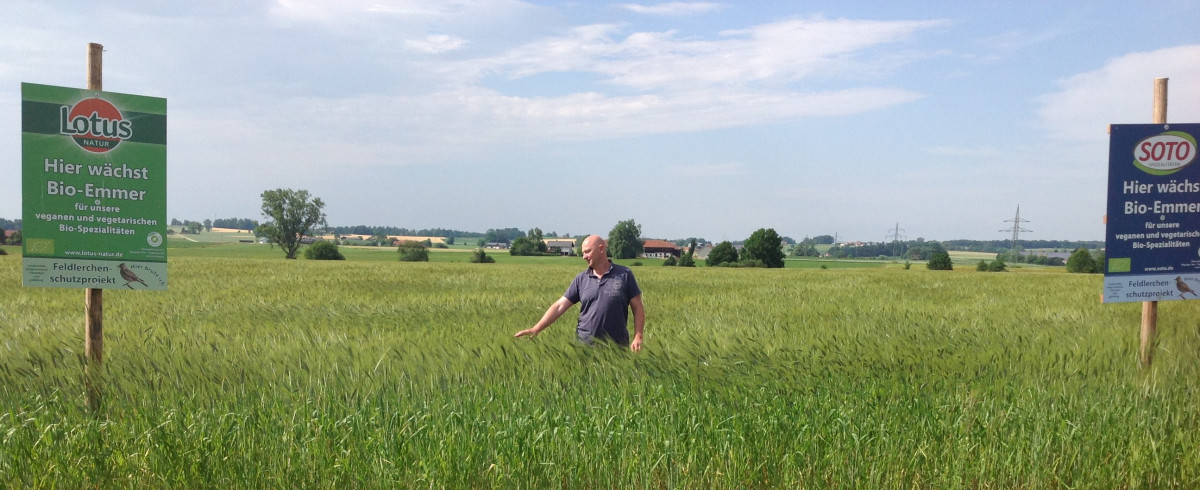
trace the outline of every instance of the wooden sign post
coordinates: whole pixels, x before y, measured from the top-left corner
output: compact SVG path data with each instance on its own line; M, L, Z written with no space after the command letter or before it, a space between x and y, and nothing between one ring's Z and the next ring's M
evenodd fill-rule
M85 307L86 311L85 330L85 353L88 359L88 364L85 376L85 386L89 408L98 412L102 405L103 369L102 365L103 353L103 288L86 288L85 293ZM87 50L87 90L102 91L102 61L103 45L89 42Z
M1158 302L1153 300L1143 302L1140 338L1140 360L1143 368L1147 368L1151 365L1153 354L1153 346L1156 333ZM1167 78L1154 79L1152 123L1157 124L1166 124L1167 104Z

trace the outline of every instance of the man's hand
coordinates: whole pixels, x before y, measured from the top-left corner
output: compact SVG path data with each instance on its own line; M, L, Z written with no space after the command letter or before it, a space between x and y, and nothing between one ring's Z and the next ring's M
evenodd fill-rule
M640 293L637 297L631 298L629 304L634 316L634 335L630 345L631 350L635 352L640 351L642 346L642 335L644 330L645 320L645 308Z
M534 327L517 332L514 336L515 338L528 337L533 337L553 323L571 307L574 303L564 297L561 297L550 306L539 321Z

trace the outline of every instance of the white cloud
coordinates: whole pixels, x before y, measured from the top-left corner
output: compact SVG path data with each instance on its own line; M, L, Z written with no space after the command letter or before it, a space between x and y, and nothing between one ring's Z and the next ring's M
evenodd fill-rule
M367 14L387 14L409 16L436 16L461 10L479 2L468 0L276 0L270 11L278 17L306 21L335 22L348 15Z
M1062 90L1040 97L1042 107L1039 112L1040 125L1055 138L1079 142L1100 142L1107 139L1106 127L1110 124L1150 123L1152 118L1153 82L1155 78L1168 78L1168 122L1200 122L1200 91L1189 89L1200 85L1200 45L1186 45L1149 52L1133 53L1111 60L1100 69L1075 75L1058 82Z
M577 93L559 97L514 97L483 89L464 89L458 91L413 98L403 102L409 115L421 118L433 125L410 128L417 131L427 131L433 127L442 128L438 133L464 139L459 144L537 139L601 139L627 135L672 133L767 124L801 117L840 115L864 112L914 100L921 96L908 91L889 89L862 89L810 93L790 92L689 92L658 95L608 96L594 92Z
M185 133L218 135L232 147L257 141L270 141L276 150L255 160L271 166L288 165L288 161L322 162L335 160L356 166L400 166L458 159L549 141L593 141L632 135L641 136L768 124L802 117L825 116L865 112L915 99L919 95L899 90L871 89L807 93L763 93L745 92L615 96L586 91L557 97L518 97L483 88L468 87L417 96L366 95L355 97L305 97L271 102L267 105L214 109L212 114L188 114L194 126ZM680 168L682 174L695 177L741 173L741 163Z
M548 9L518 0L274 0L268 11L267 21L283 26L302 24L306 27L314 27L355 40L356 48L367 47L376 44L404 43L403 39L418 39L427 35L446 35L474 40L473 46L506 45L516 39L525 39L537 32L547 23ZM314 32L313 37L322 36Z
M1055 41L1063 37L1066 33L1061 30L1054 29L1040 32L1011 31L981 39L977 43L982 46L984 54L979 58L985 61L993 61L1010 58L1038 47Z
M487 73L498 73L515 79L550 72L583 71L603 76L608 83L644 91L687 88L708 85L739 86L761 84L778 86L815 76L834 78L846 73L875 71L881 61L894 62L872 52L871 48L908 39L918 32L941 25L945 21L871 21L813 18L768 23L745 29L723 31L717 40L679 40L673 32L637 32L619 39L620 25L600 24L577 27L564 36L545 39L518 47L501 56L469 61L453 68L460 74L477 77Z
M601 139L626 135L674 133L769 124L805 117L858 114L920 99L924 95L898 88L866 86L811 90L796 87L808 78L839 79L838 73L875 70L888 55L879 46L904 40L943 21L877 22L813 18L778 22L719 33L715 40L679 40L673 32L635 32L622 37L622 25L596 24L574 27L565 34L519 45L500 55L447 62L423 62L421 72L440 76L443 86L419 96L398 98L370 108L388 107L384 113L401 115L396 123L429 142L443 142L454 146L513 141ZM560 77L554 91L561 95L527 96L508 93L538 86L543 75ZM454 45L455 38L438 38L427 46ZM492 74L508 79L502 84L493 83Z
M723 7L719 3L711 2L669 2L653 5L631 4L622 4L620 7L635 13L643 14L673 16L703 13L719 10Z
M468 44L467 40L455 36L440 34L442 35L429 35L421 40L408 40L404 43L410 49L425 53L433 54L437 54L459 50L463 47Z
M497 73L513 78L521 78L541 73L579 71L598 72L597 64L603 60L621 56L619 46L610 37L619 30L618 26L610 24L594 24L572 28L566 36L546 39L516 47L499 56L465 61L444 67L450 77L456 77L460 74L471 79L477 79L486 74Z

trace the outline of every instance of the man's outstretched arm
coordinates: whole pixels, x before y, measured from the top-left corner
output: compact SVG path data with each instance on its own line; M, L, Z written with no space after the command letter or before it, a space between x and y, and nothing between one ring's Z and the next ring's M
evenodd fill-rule
M565 297L561 297L549 307L540 320L536 323L534 327L517 332L514 337L518 338L528 336L535 336L543 330L551 325L569 309L573 306L573 303Z
M643 333L645 322L645 310L641 295L638 295L630 300L630 307L632 310L634 318L634 335L630 345L631 351L640 351L642 346Z

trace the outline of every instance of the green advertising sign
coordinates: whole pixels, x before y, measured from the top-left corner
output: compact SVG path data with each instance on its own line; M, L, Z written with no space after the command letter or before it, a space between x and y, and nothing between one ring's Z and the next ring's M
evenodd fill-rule
M167 286L166 215L166 99L98 91L22 83L23 284L27 286L165 290Z

